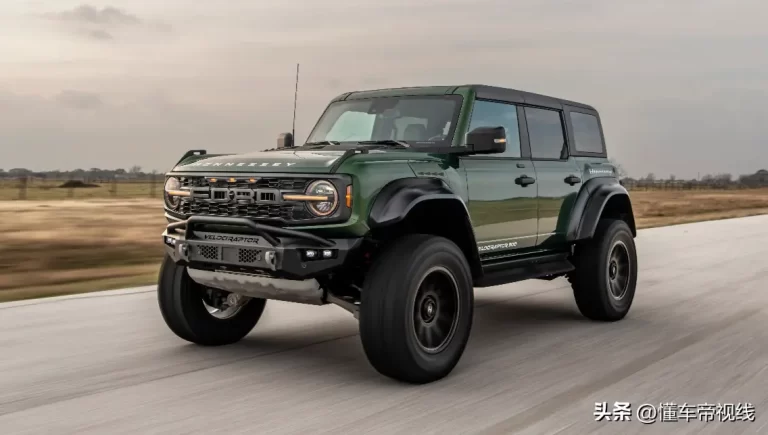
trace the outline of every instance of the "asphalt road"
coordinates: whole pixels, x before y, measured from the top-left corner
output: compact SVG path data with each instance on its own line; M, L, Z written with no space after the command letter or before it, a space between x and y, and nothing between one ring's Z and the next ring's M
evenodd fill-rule
M0 434L297 433L463 434L478 433L572 434L693 433L768 433L768 215L640 231L637 241L641 269L635 305L626 320L613 324L594 323L580 318L565 280L533 281L477 291L476 321L467 351L451 377L427 386L406 386L381 377L366 363L353 317L336 306L315 307L269 301L262 323L240 344L214 349L200 348L177 339L162 322L152 288L0 305ZM695 414L690 422L639 423L634 410L646 403L658 405L663 402L686 403L695 411L703 404L732 404L741 411L754 405L755 421L720 422L721 416L708 423ZM595 421L595 402L606 402L610 411L616 401L630 403L633 421Z

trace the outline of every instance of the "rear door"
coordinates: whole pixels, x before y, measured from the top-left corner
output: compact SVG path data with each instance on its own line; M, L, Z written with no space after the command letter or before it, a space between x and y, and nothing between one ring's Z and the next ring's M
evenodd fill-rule
M506 152L499 154L465 156L461 158L461 166L465 171L467 179L469 200L468 207L473 224L481 258L502 257L514 250L535 246L537 233L537 185L534 180L536 176L526 144L524 122L522 108L514 103L484 100L475 100L468 131L481 127L491 127L504 126L507 137Z
M575 161L570 158L563 111L550 107L529 107L524 108L532 161L536 172L538 191L538 226L536 246L540 248L556 247L565 241L568 220L573 204L581 186L581 173Z

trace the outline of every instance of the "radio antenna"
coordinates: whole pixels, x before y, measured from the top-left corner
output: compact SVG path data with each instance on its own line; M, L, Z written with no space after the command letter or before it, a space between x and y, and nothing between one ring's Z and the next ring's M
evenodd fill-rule
M296 117L297 95L298 91L299 71L299 63L297 63L296 72L295 90L294 103L293 118L292 133L294 144L296 140L295 135L295 123Z

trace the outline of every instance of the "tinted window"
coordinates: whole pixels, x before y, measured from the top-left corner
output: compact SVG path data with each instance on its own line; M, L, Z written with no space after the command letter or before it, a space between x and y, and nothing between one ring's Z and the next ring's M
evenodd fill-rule
M575 112L570 112L570 116L573 129L575 145L575 149L580 152L599 153L603 152L602 140L597 117L587 114Z
M487 154L487 156L504 157L520 157L521 155L517 107L510 104L482 101L476 101L472 113L469 129L471 131L479 127L496 127L501 126L505 128L507 141L505 153L497 154Z
M566 145L560 113L557 111L533 108L526 108L525 111L531 149L532 158L537 158L556 159L567 158L567 152Z

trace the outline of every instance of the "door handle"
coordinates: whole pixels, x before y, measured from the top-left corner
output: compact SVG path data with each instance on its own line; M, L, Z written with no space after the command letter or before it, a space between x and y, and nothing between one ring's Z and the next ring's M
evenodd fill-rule
M528 185L535 183L535 178L527 176L528 175L523 175L515 179L515 183L522 186L522 187L526 187Z
M564 182L572 186L581 182L581 178L577 176L573 175L569 175L569 176L565 178Z

